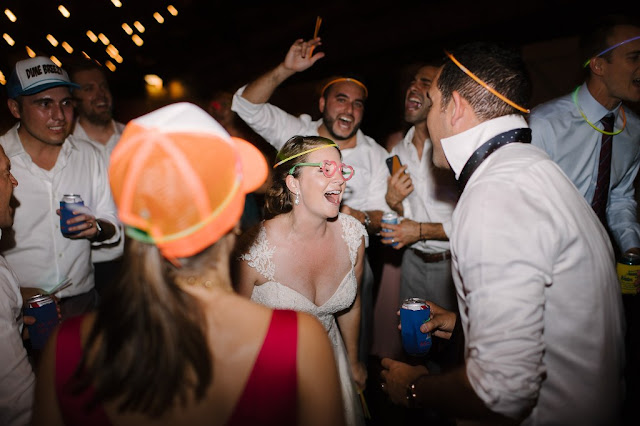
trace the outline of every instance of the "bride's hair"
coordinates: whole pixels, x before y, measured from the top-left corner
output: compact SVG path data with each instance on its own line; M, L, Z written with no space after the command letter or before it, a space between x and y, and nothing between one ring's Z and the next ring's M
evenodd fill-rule
M333 140L318 136L300 136L298 135L291 138L285 143L278 153L276 161L277 165L273 171L272 180L272 184L265 194L265 219L269 219L292 210L294 194L289 190L286 184L286 178L291 168L296 164L306 162L309 154L303 152L311 150L316 147L324 145L334 144ZM300 172L301 168L296 168L293 173L294 178L298 176Z

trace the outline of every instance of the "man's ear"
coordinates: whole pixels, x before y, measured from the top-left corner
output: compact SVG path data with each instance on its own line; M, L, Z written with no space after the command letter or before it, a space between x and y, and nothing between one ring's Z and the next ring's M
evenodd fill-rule
M458 91L453 91L449 105L447 108L450 109L451 122L452 126L459 122L463 117L465 113L465 109L469 107L469 105L464 98L460 95Z
M320 113L324 113L324 110L326 105L326 101L323 95L319 99L319 109Z
M14 99L8 99L7 102L8 108L13 116L17 119L21 118L19 102Z
M596 75L601 76L603 72L602 68L603 62L606 60L602 57L595 57L590 60L589 66L592 73Z

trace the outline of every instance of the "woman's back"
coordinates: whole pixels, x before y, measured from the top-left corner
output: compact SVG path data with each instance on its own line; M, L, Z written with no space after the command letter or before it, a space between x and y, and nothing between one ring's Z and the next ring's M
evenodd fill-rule
M208 306L206 317L207 321L209 348L212 354L213 379L202 400L197 402L191 396L183 407L177 403L155 419L139 412L118 413L118 401L107 402L103 407L106 423L114 426L127 425L173 425L177 424L202 425L283 424L295 424L298 419L319 424L340 424L343 420L339 393L329 391L338 387L337 374L318 374L317 364L333 363L333 357L324 330L315 319L288 311L271 311L230 293L221 297L206 289L207 294L202 294L200 300ZM56 366L52 365L55 358L54 347L49 347L45 356L47 360L43 374L49 376L55 369L60 374L62 360L58 357ZM83 319L79 327L80 338L85 342L95 319L95 314ZM77 406L63 406L73 399L63 397L61 411L82 414ZM335 399L322 409L317 399ZM140 354L140 368L145 368L145 354ZM81 415L76 424L86 424L87 418ZM55 418L48 417L43 424L55 424ZM62 332L67 335L72 332L66 323ZM334 413L325 411L330 406L339 407ZM162 380L162 372L156 372L156 380ZM50 386L56 379L51 377L45 383ZM54 386L44 390L41 386L38 392L52 391ZM320 397L318 390L327 385ZM335 419L330 423L324 423L329 417ZM296 356L303 351L305 357ZM196 288L196 294L204 289ZM57 332L53 340L59 340Z

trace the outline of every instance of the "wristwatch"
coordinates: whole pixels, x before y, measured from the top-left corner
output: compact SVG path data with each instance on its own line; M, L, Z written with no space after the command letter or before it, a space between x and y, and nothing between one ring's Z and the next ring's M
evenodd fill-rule
M366 228L370 228L369 227L371 223L370 217L366 211L363 211L364 217L364 223L363 223Z

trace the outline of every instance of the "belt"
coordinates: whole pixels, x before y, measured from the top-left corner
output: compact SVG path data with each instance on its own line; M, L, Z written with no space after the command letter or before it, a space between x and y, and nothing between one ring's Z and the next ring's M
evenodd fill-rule
M442 252L432 253L428 253L412 248L411 247L412 252L421 259L424 263L432 263L439 262L444 260L451 259L451 252L448 250Z

